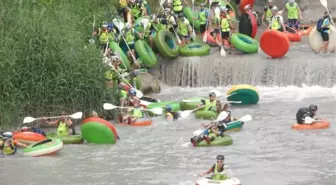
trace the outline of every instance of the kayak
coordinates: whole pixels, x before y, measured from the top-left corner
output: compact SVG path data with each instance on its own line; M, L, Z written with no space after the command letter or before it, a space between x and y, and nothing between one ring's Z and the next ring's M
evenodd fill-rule
M320 129L325 129L330 127L330 122L329 122L325 120L321 120L320 122L315 122L311 124L300 124L296 123L292 125L292 129L297 130L303 130Z
M214 146L225 146L232 145L233 143L233 141L231 137L226 135L222 136L224 137L218 136L214 135L216 134L211 133L210 135L209 133L209 137L215 137L215 141L214 139L209 145L205 140L202 140L199 144L198 142L197 147L201 147Z
M34 144L32 144L23 150L23 156L28 156L32 157L45 156L52 155L54 154L63 148L63 143L60 139L54 138L56 139L47 139Z
M199 179L196 183L196 185L241 185L241 183L239 179L235 178L231 178L224 180L214 180L207 178L203 178Z
M196 112L195 113L195 117L199 119L205 119L207 120L216 119L218 115L217 112L205 110L200 110Z
M88 143L103 144L115 144L118 138L118 134L113 124L105 120L98 117L92 117L86 119L82 121L81 126L81 132L83 137Z
M21 143L28 144L30 144L38 142L46 139L46 137L40 134L32 132L14 132L13 135L13 139Z
M47 138L53 139L51 138L57 138L63 141L64 144L81 144L85 141L84 140L82 136L78 134L74 135L62 136L57 136L57 134L52 132L51 133L47 133Z
M171 105L172 107L172 111L175 112L179 111L181 110L180 103L178 102L168 101L164 101L166 102L154 102L148 105L147 108L148 109L159 108L163 108L167 105Z
M120 123L120 125L135 126L148 126L152 125L152 120L149 118L141 118L139 119L135 122L130 124L126 123Z
M240 121L233 121L228 123L227 122L227 126L226 130L229 131L229 130L232 131L239 130L243 127L244 123Z

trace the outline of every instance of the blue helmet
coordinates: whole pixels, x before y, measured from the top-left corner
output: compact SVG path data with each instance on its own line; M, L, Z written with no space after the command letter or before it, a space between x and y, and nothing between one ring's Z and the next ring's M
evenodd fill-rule
M132 88L129 89L129 94L133 95L131 96L136 96L136 89Z
M108 29L112 30L114 26L113 24L109 23L107 27Z
M165 106L165 108L167 111L171 111L172 110L172 106L168 104L168 105Z

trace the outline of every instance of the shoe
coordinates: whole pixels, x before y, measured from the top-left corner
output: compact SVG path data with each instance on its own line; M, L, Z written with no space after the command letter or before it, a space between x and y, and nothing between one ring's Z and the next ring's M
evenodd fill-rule
M191 138L190 141L195 148L197 145L197 140L196 142L195 138Z
M131 124L132 122L132 118L130 117L128 117L128 124Z
M211 142L210 138L206 136L203 137L203 138L207 143L208 144L212 143Z

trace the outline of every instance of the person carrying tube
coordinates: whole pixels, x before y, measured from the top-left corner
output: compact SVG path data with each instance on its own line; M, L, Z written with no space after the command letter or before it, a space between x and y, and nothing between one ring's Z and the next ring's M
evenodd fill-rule
M189 22L185 17L183 13L180 13L178 16L178 28L177 32L182 38L182 45L191 43L190 42L190 37L192 33L192 27Z
M323 50L323 52L328 53L329 40L329 36L331 24L330 25L331 19L330 21L331 17L328 15L331 14L329 11L329 13L326 11L321 19L318 20L317 25L317 31L321 33L321 35L323 42L320 48L319 49L318 54L320 54Z
M230 41L231 33L231 29L234 29L233 24L231 23L229 14L227 13L228 9L225 7L223 7L221 8L220 21L221 37L222 41L221 45L225 45L225 42L228 42L229 44L229 50L228 54L231 54L232 47Z
M282 32L287 32L284 24L283 18L278 12L278 8L275 6L273 6L272 11L272 15L273 15L271 19L270 24L267 26L272 30L276 30Z
M287 10L288 14L288 26L297 30L299 29L299 17L302 21L303 17L301 11L298 5L295 1L296 0L289 0L288 3L285 4L285 9L283 10Z
M177 24L177 19L175 15L170 9L171 8L165 8L165 12L167 24L167 30L168 30L172 33L174 34L174 30L172 29L176 29L178 25Z

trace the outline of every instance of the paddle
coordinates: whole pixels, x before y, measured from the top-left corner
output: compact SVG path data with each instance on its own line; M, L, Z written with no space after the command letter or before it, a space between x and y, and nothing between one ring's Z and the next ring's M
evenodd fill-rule
M197 102L200 100L182 100L182 102L188 103L193 102ZM233 93L231 93L231 94L224 97L220 98L220 100L226 98L227 98L235 94L238 94L235 92ZM226 102L233 103L241 103L241 101L228 101Z
M208 15L207 14L207 19L205 29L206 27L203 38L203 42L206 43L207 41L207 37L208 33L207 35L208 27L208 21L209 23L208 19ZM209 0L209 9L210 11L211 4L211 0ZM209 15L209 12L208 13Z
M36 118L30 117L25 117L23 121L23 124L30 123L34 121L44 119L45 117ZM69 117L73 119L78 119L82 118L82 114L83 116L82 112L78 112L71 115L67 115L63 117L68 117ZM49 119L53 119L62 117L63 116L57 116L53 117L46 117Z
M202 106L192 110L186 110L181 112L180 115L181 118L185 118L189 117L192 113L199 109L203 108L205 105Z
M175 36L179 44L181 44L181 42L180 38L174 28L173 26L172 28L175 34ZM162 4L159 5L164 9Z
M331 22L335 27L335 25L333 21L332 16L330 14L328 7L327 0L320 0L321 4L325 7L331 20Z
M104 109L107 110L112 110L117 108L122 109L133 109L135 108L122 107L113 105L113 104L108 103L104 103L103 106ZM154 108L152 109L145 109L143 110L151 112L157 115L162 115L163 111L162 108Z
M195 29L194 24L194 18L193 21L193 36L191 37L196 37L195 31L194 27ZM194 12L194 1L196 0L192 0L192 12Z
M310 117L305 117L305 123L307 124L311 124L317 121L317 120L314 119Z

